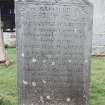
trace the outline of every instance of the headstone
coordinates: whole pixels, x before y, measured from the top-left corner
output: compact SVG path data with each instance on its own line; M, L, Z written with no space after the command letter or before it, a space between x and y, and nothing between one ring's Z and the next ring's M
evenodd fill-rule
M0 14L0 63L4 62L6 60L5 57L6 59L5 55L4 44L3 37L3 33L1 20L1 12Z
M92 31L92 18L93 14L92 12L93 8L91 4L86 0L17 0L16 5L16 19L17 53L18 75L19 105L88 105L89 88L90 74L90 59L91 53Z

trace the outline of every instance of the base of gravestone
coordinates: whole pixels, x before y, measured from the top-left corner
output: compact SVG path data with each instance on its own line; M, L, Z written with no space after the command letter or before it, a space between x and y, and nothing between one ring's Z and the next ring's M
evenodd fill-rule
M5 61L0 61L0 64L7 62Z
M8 59L6 59L5 64L7 66L9 66L12 62Z
M8 66L13 62L9 61L11 60L7 58L3 61L0 61L0 65L3 65L1 64Z

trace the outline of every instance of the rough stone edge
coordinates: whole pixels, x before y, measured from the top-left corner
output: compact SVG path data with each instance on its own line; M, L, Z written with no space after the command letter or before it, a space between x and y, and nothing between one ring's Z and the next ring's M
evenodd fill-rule
M82 1L88 5L92 6L93 8L93 4L88 0L80 0ZM15 4L17 2L26 2L28 1L22 0L15 0ZM39 1L37 0L36 0L37 2ZM31 0L30 2L32 2Z
M81 0L84 2L88 5L89 5L93 8L94 7L92 3L88 0Z

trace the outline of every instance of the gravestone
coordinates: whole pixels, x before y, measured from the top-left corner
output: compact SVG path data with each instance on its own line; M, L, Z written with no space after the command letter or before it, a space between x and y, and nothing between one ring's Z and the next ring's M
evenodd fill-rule
M18 77L19 102L18 100L18 105L88 105L89 95L90 68L90 63L92 35L92 18L93 14L92 12L93 8L91 4L86 0L16 0L16 19L17 53Z
M2 26L1 19L1 12L0 15L0 63L6 62L4 61L6 60L4 47L3 34Z

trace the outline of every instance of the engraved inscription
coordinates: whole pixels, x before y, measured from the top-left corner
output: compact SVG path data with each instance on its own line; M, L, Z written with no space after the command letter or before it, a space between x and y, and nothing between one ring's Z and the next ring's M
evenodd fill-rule
M30 1L25 2L16 2L17 18L17 26L18 42L18 57L19 55L18 61L19 67L21 74L19 72L20 79L19 77L20 89L19 93L20 97L19 103L25 105L87 105L87 96L88 98L87 90L88 82L89 76L88 78L89 70L89 61L91 46L88 41L91 41L91 30L89 30L92 21L90 15L92 15L90 11L91 10L89 5L79 4L72 3L68 5L60 3L51 4L43 3L38 3ZM88 10L85 13L84 10ZM88 73L86 74L83 73Z

